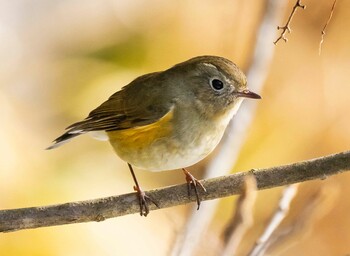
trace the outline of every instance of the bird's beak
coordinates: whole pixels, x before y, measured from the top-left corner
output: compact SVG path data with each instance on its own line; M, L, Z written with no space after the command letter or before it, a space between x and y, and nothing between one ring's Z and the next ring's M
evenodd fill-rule
M235 93L237 97L242 97L256 99L261 99L261 96L255 93L248 90L243 90L245 91L237 92Z

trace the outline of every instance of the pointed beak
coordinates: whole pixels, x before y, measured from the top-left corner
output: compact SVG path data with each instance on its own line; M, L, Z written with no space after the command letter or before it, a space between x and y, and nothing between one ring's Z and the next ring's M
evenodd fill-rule
M237 97L242 97L254 99L261 99L261 96L255 93L248 90L243 90L245 91L237 92L235 93Z

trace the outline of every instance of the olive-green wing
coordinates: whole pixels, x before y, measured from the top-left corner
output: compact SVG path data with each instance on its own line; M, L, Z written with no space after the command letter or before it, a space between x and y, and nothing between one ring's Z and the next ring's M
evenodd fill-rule
M121 90L112 95L108 100L92 111L90 113L87 118L82 121L73 124L68 127L66 132L55 140L53 145L47 149L54 148L78 135L91 131L109 131L125 129L142 126L156 122L169 112L173 106L171 99L167 98L165 94L162 93L163 87L161 80L158 76L159 73L152 73L139 77Z
M76 130L89 131L94 131L103 130L110 131L130 128L150 124L157 121L170 111L172 104L171 99L168 99L163 92L163 87L160 79L158 79L158 73L152 73L139 77L121 90L112 95L108 100L92 111L86 119L80 122L73 124L67 128L72 131Z

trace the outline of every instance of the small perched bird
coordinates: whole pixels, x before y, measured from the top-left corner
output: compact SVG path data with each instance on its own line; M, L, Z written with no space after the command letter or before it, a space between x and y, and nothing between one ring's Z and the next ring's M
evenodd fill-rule
M261 99L259 95L248 90L246 78L242 71L230 60L215 56L199 56L178 64L164 71L151 73L139 77L115 93L107 100L89 114L87 118L68 127L66 132L55 140L53 145L47 149L53 149L81 134L99 131L104 133L119 157L127 162L135 183L134 189L139 197L140 207L140 214L145 216L149 213L148 200L158 206L156 202L146 195L139 185L133 170L132 166L149 171L160 171L178 169L182 169L185 174L190 193L191 185L195 190L199 209L200 201L197 186L205 191L204 186L188 172L185 168L198 162L207 156L219 143L230 120L237 111L244 98Z

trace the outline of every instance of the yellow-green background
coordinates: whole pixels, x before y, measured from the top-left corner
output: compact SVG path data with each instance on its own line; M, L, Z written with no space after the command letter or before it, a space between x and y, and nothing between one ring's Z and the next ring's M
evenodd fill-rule
M183 1L138 0L128 1L103 1L79 0L49 1L1 0L0 6L0 209L29 207L89 199L131 192L133 183L125 164L116 157L108 144L92 140L89 136L83 136L56 150L50 151L43 150L68 125L85 117L91 110L124 85L141 74L163 69L197 55L209 54L227 57L244 69L249 66L258 26L262 13L263 1L207 0ZM350 6L349 1L339 1L325 37L321 57L318 53L320 33L327 19L333 1L304 1L307 10L298 10L293 21L288 43L278 42L272 64L259 104L256 117L248 132L248 138L241 152L235 171L278 165L320 156L349 149L350 141L350 87L349 83L350 59ZM0 235L0 255L166 255L187 217L188 205L153 212L145 219L136 214L109 220L99 223L88 223L14 232ZM350 227L349 174L342 174L322 181L309 182L302 185L291 210L292 216L297 216L310 201L313 193L319 193L321 199L303 230L276 249L272 255L345 255L350 253ZM256 223L242 243L242 253L250 247L276 206L281 188L260 192L254 214ZM220 235L232 212L233 198L223 200L199 250L204 255L216 255L220 249ZM137 171L137 176L145 189L185 182L181 172L152 173ZM293 3L290 3L280 24L271 24L271 30L284 23ZM195 175L200 176L200 166L191 169Z

